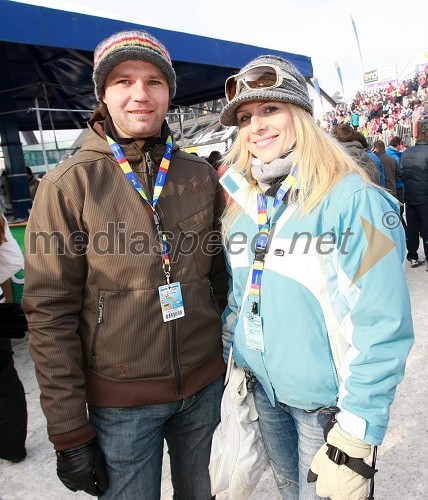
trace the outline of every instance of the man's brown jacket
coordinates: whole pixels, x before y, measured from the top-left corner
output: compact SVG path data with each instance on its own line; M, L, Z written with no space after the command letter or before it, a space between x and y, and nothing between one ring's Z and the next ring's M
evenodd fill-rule
M48 434L56 449L65 449L88 441L95 433L88 421L86 404L107 407L127 407L176 401L190 396L210 384L225 371L222 353L220 312L226 304L227 280L223 256L216 232L224 205L224 200L216 171L200 158L181 151L175 146L164 187L157 207L170 248L172 282L180 281L184 304L185 317L163 323L158 288L165 283L159 240L151 208L130 184L115 160L106 141L102 125L98 122L90 130L81 151L44 176L41 182L27 227L26 240L25 288L23 304L30 328L30 347L41 391L41 402L48 424ZM121 146L151 200L154 179L164 152L164 144L144 145L134 141Z

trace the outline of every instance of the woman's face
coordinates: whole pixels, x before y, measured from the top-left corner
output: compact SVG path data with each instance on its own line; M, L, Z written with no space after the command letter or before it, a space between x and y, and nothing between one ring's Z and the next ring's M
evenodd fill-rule
M296 137L294 124L292 116L286 103L279 101L251 101L242 103L237 109L236 113L239 130L239 135L242 142L253 156L259 159L264 163L268 163L280 157L290 149Z

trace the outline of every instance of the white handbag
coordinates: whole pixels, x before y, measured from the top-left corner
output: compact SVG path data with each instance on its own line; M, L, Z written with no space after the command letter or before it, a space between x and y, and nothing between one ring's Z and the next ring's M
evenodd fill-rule
M212 495L228 490L228 500L244 500L248 498L257 485L264 471L268 467L269 463L259 427L257 411L255 407L253 393L248 390L247 384L248 380L244 370L236 366L231 348L229 357L225 383L226 385L221 404L221 421L214 433L213 437L209 469Z

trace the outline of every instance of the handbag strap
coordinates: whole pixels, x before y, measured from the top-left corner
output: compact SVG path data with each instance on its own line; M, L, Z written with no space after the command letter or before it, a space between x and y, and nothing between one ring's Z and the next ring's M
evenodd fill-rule
M226 386L230 378L231 372L232 367L234 362L233 351L233 345L231 345L229 353L228 363L227 364L227 368L225 376L224 385Z

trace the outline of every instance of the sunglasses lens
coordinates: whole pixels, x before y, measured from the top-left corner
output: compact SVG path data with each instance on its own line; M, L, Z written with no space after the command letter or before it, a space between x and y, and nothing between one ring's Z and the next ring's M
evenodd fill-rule
M235 76L235 75L228 78L225 83L225 94L228 102L233 99L236 93L237 80Z
M256 89L271 88L277 86L279 80L279 76L277 72L274 68L267 66L261 66L253 68L240 74L229 77L226 81L225 87L226 95L228 101L232 100L237 94L238 82L242 82L244 86L252 90ZM240 88L242 88L241 84Z
M264 88L275 86L278 80L278 75L276 71L272 68L266 67L267 68L259 67L250 70L243 78L245 82L251 89Z

